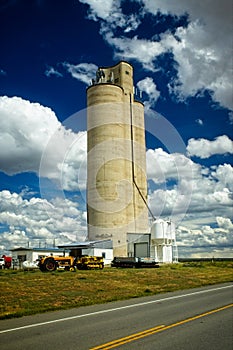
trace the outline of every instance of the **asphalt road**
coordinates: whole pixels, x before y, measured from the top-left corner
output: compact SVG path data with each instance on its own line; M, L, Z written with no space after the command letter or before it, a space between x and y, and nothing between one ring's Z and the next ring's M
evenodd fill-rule
M194 350L211 349L232 350L233 345L232 330L232 319L233 285L226 284L212 286L171 293L162 294L155 296L105 304L69 310L36 315L15 319L0 321L0 350L6 350L61 350L112 349L171 350Z

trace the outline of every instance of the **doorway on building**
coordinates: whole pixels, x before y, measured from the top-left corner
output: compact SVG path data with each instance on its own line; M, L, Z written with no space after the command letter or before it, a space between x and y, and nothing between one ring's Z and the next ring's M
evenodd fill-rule
M135 243L134 246L134 256L137 257L149 257L149 247L147 242L142 242L138 243Z

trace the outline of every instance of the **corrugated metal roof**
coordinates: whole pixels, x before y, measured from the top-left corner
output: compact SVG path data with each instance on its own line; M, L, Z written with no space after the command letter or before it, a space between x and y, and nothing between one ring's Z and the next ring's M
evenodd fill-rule
M78 242L69 244L61 245L57 246L60 248L67 249L77 249L92 248L96 247L103 248L112 248L112 240L99 240L95 241L90 241Z
M64 250L55 247L47 248L33 248L19 247L17 248L16 248L9 250L13 252L18 251L23 251L21 250L28 251L36 251L51 252L61 252Z
M64 250L65 249L81 249L94 248L111 249L112 247L112 240L106 239L108 240L85 241L72 243L68 244L60 245L57 247L40 248L36 247L37 248L20 247L9 250L13 252L25 250L26 251L34 251L53 252L60 252Z

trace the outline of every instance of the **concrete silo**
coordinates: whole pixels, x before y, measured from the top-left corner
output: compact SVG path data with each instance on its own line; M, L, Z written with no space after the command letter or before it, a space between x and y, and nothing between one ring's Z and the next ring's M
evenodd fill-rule
M99 68L96 74L96 79L93 79L92 84L87 90L87 120L88 142L87 187L87 205L88 239L93 240L111 238L113 242L114 256L127 256L127 233L145 234L149 232L148 221L147 194L146 161L144 115L144 107L142 103L134 100L133 69L129 63L122 61L112 67Z

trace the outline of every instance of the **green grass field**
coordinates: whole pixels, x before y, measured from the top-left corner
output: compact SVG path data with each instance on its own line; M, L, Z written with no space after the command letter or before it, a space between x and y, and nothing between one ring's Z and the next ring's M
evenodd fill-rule
M156 269L123 269L105 268L102 270L95 270L71 272L57 271L50 273L43 273L39 271L0 270L0 319L16 317L54 310L73 308L88 305L157 294L167 292L232 281L233 277L233 262L204 262L202 263L184 263L169 265L165 265Z

